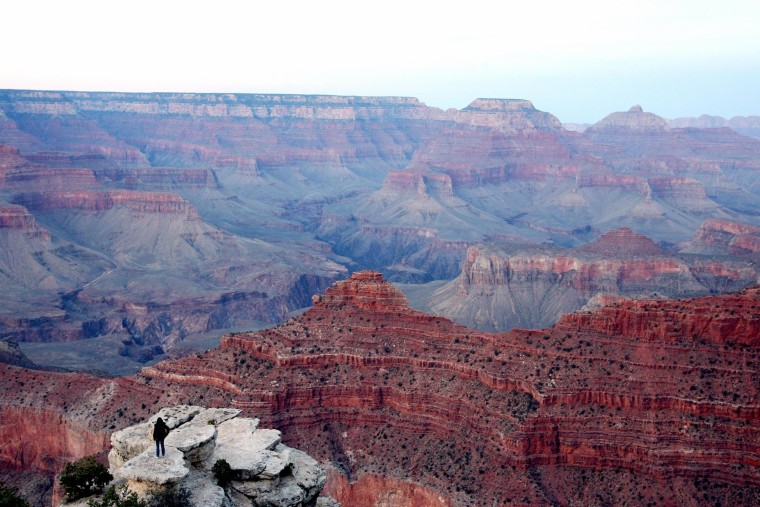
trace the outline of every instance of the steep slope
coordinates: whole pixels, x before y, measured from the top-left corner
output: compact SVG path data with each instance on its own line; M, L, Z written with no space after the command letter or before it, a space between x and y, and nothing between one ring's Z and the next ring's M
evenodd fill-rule
M459 277L443 285L431 284L424 288L413 289L415 307L450 318L459 323L487 331L495 331L516 328L540 328L557 323L564 314L573 312L583 307L624 298L659 297L687 297L741 289L760 280L757 264L750 258L733 260L726 257L676 255L665 252L650 239L625 227L606 233L593 242L575 249L561 250L542 247L503 246L474 246L469 248Z
M91 269L77 275L77 265L63 265L35 243L8 240L3 243L4 258L13 259L14 265L8 265L7 273L25 273L26 286L32 284L31 276L42 280L30 288L54 300L58 316L68 330L66 334L57 333L60 339L72 340L115 334L127 335L122 353L143 360L173 347L187 335L234 327L254 320L277 321L289 311L308 304L309 295L334 279L344 269L319 254L299 249L288 251L262 241L236 237L205 224L191 204L175 194L126 191L90 192L51 192L18 193L14 199L33 211L59 237L74 241L100 256L100 270L94 273L88 263L78 270ZM4 332L22 341L43 341L55 338L60 324L53 320L32 326L20 317L29 313L16 311L16 320ZM37 223L22 206L5 208L17 211L17 222L27 221L31 227ZM69 284L57 283L54 275L43 278L50 270L68 278ZM4 286L3 295L10 299L19 293L14 287ZM68 250L68 257L87 261L84 253ZM50 233L45 231L35 242L50 242ZM13 315L8 307L5 320ZM53 259L39 258L44 254Z
M749 225L728 220L708 219L702 225L695 235L694 241L683 251L709 254L736 255L760 253L760 227Z
M204 332L281 321L287 313L308 304L308 297L348 270L379 269L390 279L409 283L434 282L439 286L459 274L469 246L499 247L505 243L546 245L549 258L562 248L578 247L624 225L645 235L669 251L680 251L707 219L728 220L760 227L760 142L725 128L674 128L661 118L638 107L613 114L582 132L567 132L556 118L523 99L477 99L464 109L443 111L407 97L386 97L165 93L113 93L0 90L0 205L21 204L50 235L53 246L70 245L93 272L63 291L41 288L20 300L21 307L34 307L39 299L53 302L42 320L33 312L8 314L19 337L39 340L109 336L139 349L139 343L172 346L184 337L208 340ZM567 305L548 304L529 319L542 325L553 321ZM711 288L731 291L737 284L714 282ZM67 201L66 207L51 208L49 203ZM27 275L16 271L7 276L18 280ZM140 201L155 203L140 211ZM743 249L729 252L744 259Z
M570 315L552 329L485 334L407 308L404 296L374 272L362 272L332 286L306 314L270 330L224 336L220 349L143 369L140 376L113 380L91 379L75 374L45 374L3 365L2 409L30 417L59 412L63 424L83 426L83 434L102 435L107 425L126 426L142 419L163 401L231 406L283 430L287 442L332 465L326 492L357 507L377 505L385 499L397 498L396 506L429 505L596 504L755 505L760 491L760 341L760 289L754 287L736 294L667 302L652 300L619 303L601 310ZM43 466L34 456L36 445L27 446L28 461L14 461L20 444L4 446L4 466ZM347 484L364 485L361 496ZM72 454L63 447L55 459Z
M27 208L16 205L2 205L0 209L0 288L0 337L15 336L18 340L35 336L50 339L70 339L80 331L66 319L66 315L60 305L60 294L70 292L102 274L112 266L107 259L96 252L67 241L53 238L50 231L40 225ZM29 336L24 332L33 330Z

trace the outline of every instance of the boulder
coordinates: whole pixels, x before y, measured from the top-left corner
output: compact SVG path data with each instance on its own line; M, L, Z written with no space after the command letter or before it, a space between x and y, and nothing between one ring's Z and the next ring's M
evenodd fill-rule
M110 468L114 469L118 468L153 445L152 433L156 421L160 416L170 429L174 429L192 419L205 409L198 406L180 405L176 406L163 408L146 422L142 423L114 432L111 436L111 442L112 448L108 456Z
M306 454L281 444L281 431L259 428L259 419L238 417L241 410L228 408L206 409L201 407L183 405L163 409L147 421L114 433L111 439L113 446L109 459L116 484L126 482L127 488L145 498L152 491L164 489L176 484L190 492L190 507L235 507L239 506L270 507L340 507L332 499L317 500L317 496L325 483L325 473L315 460ZM159 416L173 429L165 439L166 457L156 458L152 438L152 429ZM225 459L234 472L234 481L225 488L218 486L212 468L218 459Z
M216 484L216 480L210 472L200 472L189 475L182 485L190 492L190 504L194 506L211 507L222 507L230 505L226 501L224 489Z
M292 474L299 486L305 491L306 501L310 501L317 496L326 483L326 473L315 459L302 451L295 449L290 449L290 463L292 467Z
M189 462L193 464L199 464L207 460L213 454L217 432L216 427L212 424L198 422L194 421L181 426L169 433L165 440L165 445L174 447L181 451Z
M114 469L119 468L126 462L146 450L152 444L152 425L146 422L114 432L111 436L111 442L112 448L108 456L110 468Z
M184 424L192 419L201 412L205 410L205 408L200 406L184 405L175 406L162 408L159 412L151 417L148 422L151 426L151 433L152 431L152 427L159 417L163 419L166 425L171 429L173 429Z
M273 479L281 475L285 468L290 465L288 452L281 453L277 451L262 451L261 453L265 458L266 465L263 471L259 475L260 478L265 479Z
M259 419L253 418L236 418L217 424L219 432L218 437L219 442L225 442L235 438L238 438L252 434L257 430L259 423Z
M286 476L276 480L269 480L238 482L233 482L232 487L250 499L255 507L294 507L303 505L308 503L308 499L305 495L304 491L298 484L293 476Z
M210 469L218 459L224 459L229 464L238 480L244 480L253 479L270 467L270 471L275 469L280 464L275 461L269 464L275 457L274 453L264 451L273 451L281 441L281 434L278 430L264 429L257 429L259 420L255 419L238 418L227 421L219 425L215 448L212 458L207 465Z
M212 421L216 425L236 417L241 413L242 410L230 408L208 408L197 414L193 419L193 423L203 424L207 424Z
M112 472L116 479L127 479L128 488L140 495L145 495L154 490L178 483L187 476L190 470L185 463L184 454L176 448L167 447L165 456L157 458L153 449L148 449L139 455L129 460L120 468Z
M330 497L321 496L318 497L316 502L315 507L341 507L341 504L336 500Z

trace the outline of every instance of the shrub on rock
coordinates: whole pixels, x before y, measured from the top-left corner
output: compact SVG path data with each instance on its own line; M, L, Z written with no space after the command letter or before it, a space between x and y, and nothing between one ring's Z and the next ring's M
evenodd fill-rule
M67 463L60 475L59 480L67 500L75 500L98 493L103 490L104 486L110 482L113 478L106 467L96 461L94 456L89 456L72 463Z
M234 474L231 467L227 461L223 459L218 459L214 464L212 468L212 472L217 480L217 484L222 487L223 487L230 483L233 478L234 478Z
M100 500L89 500L87 505L90 507L148 507L147 503L139 499L136 493L127 491L126 487L123 487L119 493L114 486L110 486Z
M29 503L24 499L17 495L17 489L13 487L5 485L4 483L0 482L0 507L29 507Z

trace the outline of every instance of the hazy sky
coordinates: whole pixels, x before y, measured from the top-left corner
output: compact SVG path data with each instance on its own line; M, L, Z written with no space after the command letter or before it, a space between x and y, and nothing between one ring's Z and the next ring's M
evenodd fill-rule
M566 122L595 122L607 114L639 103L647 110L669 118L707 113L725 116L760 115L760 1L756 0L555 0L426 2L404 1L230 1L7 0L2 6L0 88L77 90L305 93L414 96L431 106L461 108L477 97L525 98Z

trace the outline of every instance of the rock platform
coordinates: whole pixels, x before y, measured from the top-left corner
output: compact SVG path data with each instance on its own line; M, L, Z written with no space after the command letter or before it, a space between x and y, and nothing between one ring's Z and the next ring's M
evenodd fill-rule
M190 492L191 505L199 507L275 507L340 506L332 498L318 497L326 481L326 475L319 463L307 454L281 444L281 434L279 430L259 428L259 419L239 417L240 410L225 408L210 408L187 405L163 408L145 422L114 432L111 437L112 449L109 454L109 463L117 485L126 484L127 489L145 498L152 492L171 487L180 487ZM158 417L162 417L171 430L165 441L166 455L157 458L151 432ZM212 470L217 460L226 460L233 470L233 480L225 487L218 486Z

